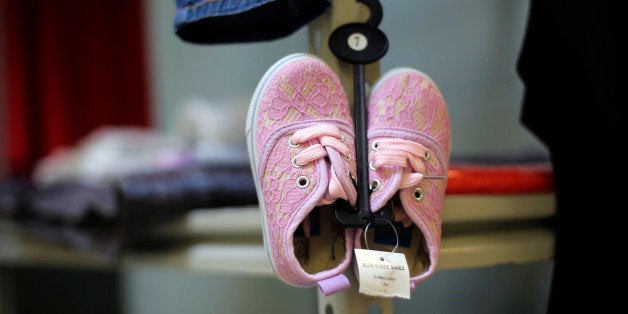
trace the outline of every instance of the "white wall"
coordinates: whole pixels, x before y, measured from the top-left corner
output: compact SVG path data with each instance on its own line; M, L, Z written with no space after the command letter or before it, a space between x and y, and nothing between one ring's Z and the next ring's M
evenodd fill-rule
M546 150L518 123L523 87L516 73L516 60L523 36L527 14L528 2L521 0L384 0L384 17L381 28L389 36L390 50L382 60L383 69L407 65L416 67L432 77L439 86L448 105L452 123L452 156L493 154L504 155L527 152L541 154Z
M546 155L546 149L519 123L523 87L516 73L516 60L524 32L528 2L523 0L382 0L384 17L380 26L389 39L390 49L381 61L382 72L397 66L412 66L431 76L441 89L449 108L452 124L452 158L483 156ZM175 9L175 0L147 1L149 13L149 45L151 53L153 97L155 104L155 120L159 128L171 132L176 129L176 115L189 100L198 96L217 105L217 112L227 112L236 118L224 123L234 145L244 145L244 117L251 95L260 78L273 62L290 53L308 51L306 26L287 38L269 42L243 43L220 45L197 45L184 42L174 34L173 20Z

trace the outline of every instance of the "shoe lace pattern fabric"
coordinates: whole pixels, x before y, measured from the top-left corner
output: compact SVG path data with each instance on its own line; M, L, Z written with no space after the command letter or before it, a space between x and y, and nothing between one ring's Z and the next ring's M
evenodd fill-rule
M293 234L302 221L307 234L308 215L314 207L330 204L341 197L354 205L358 196L350 176L355 173L353 125L346 95L339 80L327 65L316 58L300 57L279 69L268 80L260 97L257 112L251 136L256 137L256 156L258 188L263 196L263 218L266 224L265 237L273 268L282 280L294 286L307 286L341 274L351 260L353 229L345 229L345 251L340 261L329 258L313 273L304 269L295 256L293 242ZM329 247L324 251L329 252Z
M370 164L369 179L372 183L371 206L372 211L378 211L391 200L397 200L393 207L396 221L402 222L405 228L414 224L418 227L425 243L418 246L420 252L424 245L427 256L425 261L417 262L416 272L411 274L411 287L429 276L435 269L440 251L442 210L447 179L447 172L450 148L450 119L444 100L438 88L429 77L419 71L409 68L397 68L386 73L375 85L370 95L368 116L369 160Z

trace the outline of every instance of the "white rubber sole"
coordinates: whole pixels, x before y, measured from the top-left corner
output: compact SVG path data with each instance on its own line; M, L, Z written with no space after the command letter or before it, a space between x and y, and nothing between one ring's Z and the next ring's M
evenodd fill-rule
M274 272L277 274L275 262L269 249L267 237L268 233L268 224L265 213L264 198L259 181L257 165L258 161L258 157L256 149L257 144L256 140L257 130L257 123L259 115L259 108L260 102L264 95L267 86L274 74L285 65L293 61L303 58L310 58L315 56L304 53L295 53L284 57L274 63L265 73L258 84L254 92L248 109L245 130L247 141L247 148L258 199L260 213L263 229L263 237L267 255Z

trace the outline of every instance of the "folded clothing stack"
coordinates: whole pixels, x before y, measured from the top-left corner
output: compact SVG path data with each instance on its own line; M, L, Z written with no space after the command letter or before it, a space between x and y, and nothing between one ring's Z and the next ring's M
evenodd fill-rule
M79 243L91 242L101 247L96 249L114 254L126 243L141 239L150 228L179 218L192 209L205 208L234 207L257 204L257 197L249 164L233 163L214 163L202 165L190 165L172 169L153 170L122 176L115 180L90 183L79 181L61 181L41 187L31 184L26 180L5 181L0 189L0 213L22 223L44 237L57 239L71 237L73 239L60 239L66 242ZM95 240L93 235L97 235L101 239Z

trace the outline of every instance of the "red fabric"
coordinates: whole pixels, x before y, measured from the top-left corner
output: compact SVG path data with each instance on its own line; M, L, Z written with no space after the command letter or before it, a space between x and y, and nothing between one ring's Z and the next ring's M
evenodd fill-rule
M91 131L102 125L126 125L147 126L151 125L146 75L143 10L142 1L118 1L92 0L88 1L50 0L16 1L1 0L4 13L0 27L6 38L7 119L9 167L13 174L28 173L36 161L59 147L72 145Z
M539 164L504 164L488 165L458 164L450 165L448 173L448 182L446 190L446 195L463 194L501 194L524 193L539 193L554 192L554 180L553 171L549 163L541 163Z

